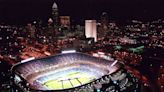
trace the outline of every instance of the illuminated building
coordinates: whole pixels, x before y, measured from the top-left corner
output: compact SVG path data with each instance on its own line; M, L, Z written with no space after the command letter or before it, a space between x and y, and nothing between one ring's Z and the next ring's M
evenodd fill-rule
M101 21L101 25L104 30L107 30L108 29L108 25L109 21L108 18L109 20L108 15L106 12L103 12L101 16L101 20L99 21Z
M94 38L94 41L97 42L97 31L96 20L85 20L85 34L86 38Z
M53 24L53 20L54 19L50 18L48 20L48 25L49 25Z
M68 28L69 30L70 26L70 16L60 16L60 23L61 27Z
M58 14L59 16L58 11L58 7L56 3L54 2L53 6L52 7L52 18L54 23L54 27L57 27L58 25L58 21L59 23L58 18Z
M137 78L132 74L125 69L124 68L123 64L120 63L116 60L107 60L91 56L87 54L81 53L74 50L65 50L67 51L62 51L63 53L54 56L50 56L45 58L36 59L26 62L19 63L15 65L12 67L13 79L14 84L18 87L24 92L99 92L94 90L98 90L101 92L141 92L140 90L140 86Z

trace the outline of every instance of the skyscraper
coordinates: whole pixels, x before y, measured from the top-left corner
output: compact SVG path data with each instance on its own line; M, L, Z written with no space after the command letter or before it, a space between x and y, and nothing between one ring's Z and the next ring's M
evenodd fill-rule
M63 27L69 29L70 29L70 16L60 16L60 23L61 27Z
M101 21L101 25L104 30L107 30L108 28L109 18L107 13L105 12L103 12L101 16L100 23Z
M86 38L94 38L94 41L97 42L97 29L96 20L85 20L85 34Z
M58 15L59 17L58 11L58 7L56 3L54 2L53 6L52 7L52 16L54 27L57 27L59 24L59 20Z

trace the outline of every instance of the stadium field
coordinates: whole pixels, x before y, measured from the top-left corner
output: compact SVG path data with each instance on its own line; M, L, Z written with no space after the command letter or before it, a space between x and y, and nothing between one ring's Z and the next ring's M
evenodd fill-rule
M67 89L79 86L85 84L86 84L94 80L96 78L92 75L88 74L84 72L74 71L67 73L63 76L57 77L44 83L44 87L45 86L50 89L54 90Z

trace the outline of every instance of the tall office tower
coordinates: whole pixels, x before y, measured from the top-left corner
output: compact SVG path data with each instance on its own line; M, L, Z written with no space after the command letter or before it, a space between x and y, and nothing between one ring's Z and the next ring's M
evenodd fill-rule
M57 27L59 23L59 21L58 18L59 20L58 16L59 16L58 12L58 8L56 3L54 2L53 6L52 7L52 17L54 25L54 27Z
M61 27L63 27L69 29L70 29L70 16L60 16L60 23Z
M48 26L52 25L53 24L53 20L54 19L50 18L48 20Z
M94 38L94 41L97 42L97 29L96 20L85 20L85 34L86 38Z
M103 12L101 16L101 20L100 18L102 28L105 30L109 29L108 28L109 18L107 13L105 12Z

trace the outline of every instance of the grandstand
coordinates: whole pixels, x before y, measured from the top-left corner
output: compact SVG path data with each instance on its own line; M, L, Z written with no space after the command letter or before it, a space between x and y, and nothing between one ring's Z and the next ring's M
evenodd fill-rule
M121 68L121 64L115 61L110 61L103 59L94 57L86 54L76 52L74 53L70 53L60 54L53 56L49 56L49 57L32 60L28 62L20 63L12 67L12 71L14 74L14 80L15 84L19 86L25 91L29 90L33 90L33 92L38 91L55 91L72 90L76 90L79 88L85 89L86 88L87 90L95 88L93 84L97 82L104 83L109 83L111 79L112 81L118 80L122 81L126 75L125 73L118 75L122 75L120 77L116 77L118 74L113 77L109 75L111 75L117 71ZM122 87L126 86L125 85L124 83L120 84L124 86L120 86ZM93 90L90 90L90 92L93 92Z

